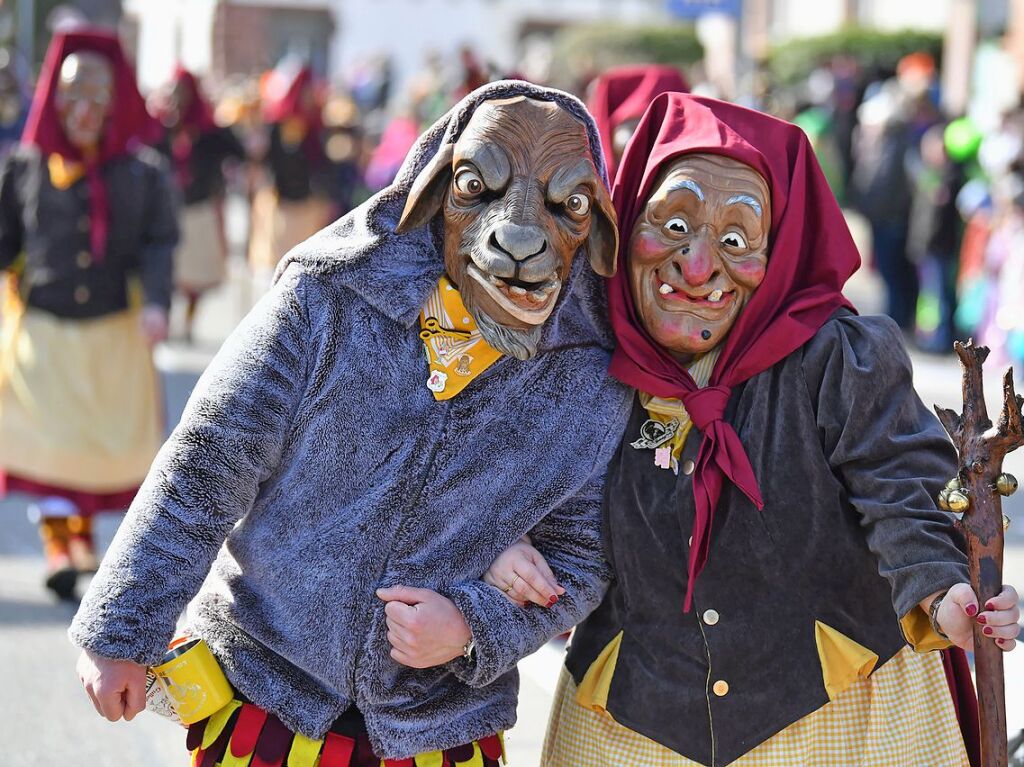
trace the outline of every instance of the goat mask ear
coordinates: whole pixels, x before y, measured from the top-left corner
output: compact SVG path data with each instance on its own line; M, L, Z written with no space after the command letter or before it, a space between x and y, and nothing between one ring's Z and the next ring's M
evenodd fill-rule
M603 277L609 278L615 275L619 242L617 218L609 193L603 184L598 184L592 211L590 232L586 242L586 246L591 266L596 273Z
M434 156L417 176L408 195L406 204L396 229L397 233L401 234L425 225L441 210L451 175L451 167L454 151L454 144L449 142L442 145Z

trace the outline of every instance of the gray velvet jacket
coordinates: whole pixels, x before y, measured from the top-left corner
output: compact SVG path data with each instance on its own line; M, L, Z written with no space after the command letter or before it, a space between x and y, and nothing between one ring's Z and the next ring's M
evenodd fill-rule
M440 223L401 236L393 232L413 180L444 141L454 141L479 100L522 94L559 102L586 124L598 168L603 166L595 127L581 104L570 96L524 83L498 83L469 96L419 140L394 185L290 253L275 285L226 343L198 384L179 424L155 461L69 631L74 643L107 657L151 663L160 658L179 614L214 568L189 612L193 628L210 644L232 683L248 698L307 736L319 738L350 705L359 705L377 753L390 759L458 745L511 726L515 720L518 660L582 619L602 599L609 573L602 556L600 504L604 473L628 418L631 393L606 375L610 344L601 285L581 252L534 360L501 359L450 401L437 402L425 385L429 370L418 334L418 313L443 272ZM400 666L389 657L384 608L374 589L400 584L429 588L448 595L465 614L477 644L477 660L420 671ZM500 552L529 530L568 593L552 610L524 610L478 579Z

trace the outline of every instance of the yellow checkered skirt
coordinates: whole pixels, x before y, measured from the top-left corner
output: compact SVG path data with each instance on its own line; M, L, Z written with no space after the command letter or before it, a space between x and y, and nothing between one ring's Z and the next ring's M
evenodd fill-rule
M968 767L968 760L939 653L918 653L907 646L869 677L856 680L834 701L794 723L731 764L740 767ZM620 724L605 713L597 712L576 703L576 686L570 674L563 668L549 724L542 762L543 767L699 767L699 764Z

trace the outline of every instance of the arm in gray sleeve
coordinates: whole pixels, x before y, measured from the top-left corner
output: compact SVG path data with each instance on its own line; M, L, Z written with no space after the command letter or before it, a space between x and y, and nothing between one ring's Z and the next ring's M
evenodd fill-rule
M0 172L0 271L9 268L17 259L23 247L23 231L21 203L17 188L19 174L16 172L19 164L14 155L8 155Z
M177 196L168 173L160 168L149 168L146 177L148 188L140 256L140 274L146 305L154 305L169 311L173 286L173 255L179 239ZM211 242L211 249L217 245Z
M551 638L574 627L599 604L612 574L603 554L601 520L601 504L604 470L602 465L600 475L591 479L579 494L565 502L546 517L531 532L532 543L544 557L565 593L552 608L532 607L523 608L509 600L501 591L481 580L462 582L448 594L466 618L475 639L475 660L456 659L448 665L458 678L468 685L483 687L515 668L519 660L535 651Z
M293 265L233 333L197 384L180 422L157 457L86 594L68 633L74 643L101 656L150 664L159 660L173 633L178 615L199 589L219 549L236 522L251 509L260 486L276 468L305 387L309 336L305 279Z
M913 387L911 364L898 327L887 317L849 317L831 320L808 345L802 362L826 457L845 488L850 504L859 513L869 547L879 561L879 572L891 583L894 608L901 619L929 594L968 580L966 561L952 515L936 508L935 495L957 471L956 453L936 417L922 404Z

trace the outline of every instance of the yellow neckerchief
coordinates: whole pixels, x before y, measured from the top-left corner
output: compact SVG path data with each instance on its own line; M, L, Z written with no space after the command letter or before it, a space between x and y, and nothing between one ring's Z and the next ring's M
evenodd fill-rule
M689 415L680 400L673 398L662 398L643 392L639 392L640 401L647 411L649 419L665 424L676 423L676 429L671 439L655 449L655 464L662 468L670 468L678 474L679 458L692 425ZM687 369L699 388L703 388L707 385L721 350L717 348L693 360Z
M301 116L291 116L282 121L280 129L280 134L282 143L289 147L294 147L300 145L305 139L308 132L308 126L306 120Z
M474 319L466 309L459 293L446 276L442 276L437 287L428 299L420 315L420 336L424 343L430 368L427 385L439 401L450 399L459 393L473 380L501 357L501 353L489 345L483 338Z
M51 183L58 190L67 190L83 177L86 171L86 165L81 162L67 159L60 154L52 153L47 158L48 169Z

